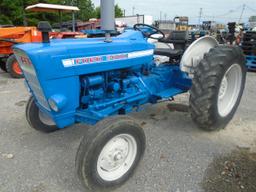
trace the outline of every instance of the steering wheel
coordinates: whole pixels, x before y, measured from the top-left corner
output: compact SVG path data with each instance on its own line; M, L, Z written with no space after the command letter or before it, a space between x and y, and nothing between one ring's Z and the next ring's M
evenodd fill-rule
M140 24L135 24L133 28L134 28L134 30L140 31L143 35L145 37L158 40L161 40L165 38L165 34L160 30L157 28L150 25L139 23ZM155 34L160 34L163 36L161 37L152 37L154 36L151 36Z

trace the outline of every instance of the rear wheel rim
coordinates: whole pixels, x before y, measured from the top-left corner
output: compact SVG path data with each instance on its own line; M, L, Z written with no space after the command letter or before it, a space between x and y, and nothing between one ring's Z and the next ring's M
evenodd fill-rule
M239 97L240 92L242 84L242 69L239 64L234 64L229 67L229 68L224 75L221 82L218 94L218 111L220 115L220 116L225 117L230 114L236 104Z
M22 75L22 71L17 61L14 61L14 62L12 66L13 71L17 74L20 75Z
M121 178L121 177L127 173L132 166L136 158L137 154L137 143L135 139L132 135L128 134L121 134L114 137L108 141L101 151L97 161L97 171L99 175L103 180L108 181L114 181Z

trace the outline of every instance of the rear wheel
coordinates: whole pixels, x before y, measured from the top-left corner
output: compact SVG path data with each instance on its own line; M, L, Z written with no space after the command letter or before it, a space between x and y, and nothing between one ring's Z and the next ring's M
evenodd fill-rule
M39 131L48 133L51 132L58 130L58 127L57 127L52 119L42 112L41 112L37 106L33 97L31 96L28 101L27 103L26 110L26 118L30 126L35 129Z
M23 74L18 62L16 59L15 55L11 55L7 60L6 65L7 72L14 78L22 78L23 76Z
M224 128L233 117L239 105L243 92L245 84L246 74L245 59L241 50L239 47L233 47L221 46L211 49L204 57L200 64L196 67L192 87L190 91L190 109L192 118L198 126L206 130L214 130Z
M97 124L96 126L91 128L83 139L79 147L76 158L76 166L78 174L82 184L93 191L108 191L118 187L122 184L131 176L143 155L145 148L145 136L141 127L132 119L125 116L117 116L105 119Z

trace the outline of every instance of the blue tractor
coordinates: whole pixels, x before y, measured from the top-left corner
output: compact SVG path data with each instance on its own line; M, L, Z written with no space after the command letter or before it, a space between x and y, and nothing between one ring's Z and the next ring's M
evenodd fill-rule
M246 73L245 59L240 48L236 47L219 46L216 40L207 36L197 40L185 50L185 46L176 46L186 41L179 35L179 39L169 39L167 43L173 43L175 49L155 48L155 45L148 42L148 38L156 38L164 42L164 35L159 29L143 24L138 24L131 29L116 37L111 37L110 32L114 30L114 0L101 0L102 29L106 34L105 38L49 40L48 32L51 28L48 24L43 22L38 25L43 34L43 43L38 43L15 45L14 51L25 76L25 82L29 89L31 96L27 104L26 113L27 120L31 127L42 132L51 132L80 123L95 125L90 128L82 140L76 156L76 168L82 184L93 191L109 191L123 184L133 173L143 155L145 148L145 137L142 127L132 118L125 115L131 112L139 110L143 104L156 104L160 101L168 100L179 94L190 91L190 109L191 117L198 126L205 130L211 131L225 127L232 118L239 104L244 89ZM168 61L161 62L161 56L168 57Z

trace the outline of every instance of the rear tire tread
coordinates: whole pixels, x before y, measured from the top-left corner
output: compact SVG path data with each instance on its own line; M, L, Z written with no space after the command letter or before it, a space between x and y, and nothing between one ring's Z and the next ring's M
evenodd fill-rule
M203 60L199 64L194 71L195 71L191 90L190 91L190 108L191 116L194 122L201 128L205 130L210 131L217 130L225 127L227 123L231 120L240 102L240 101L244 87L246 69L245 66L245 59L240 48L239 47L217 46L219 47L212 48L209 52L205 54ZM218 112L216 108L216 98L218 94L220 84L220 80L223 76L228 65L232 65L234 63L238 63L242 69L243 76L244 74L242 85L239 95L239 97L234 107L228 116L224 118L219 118L217 114Z

